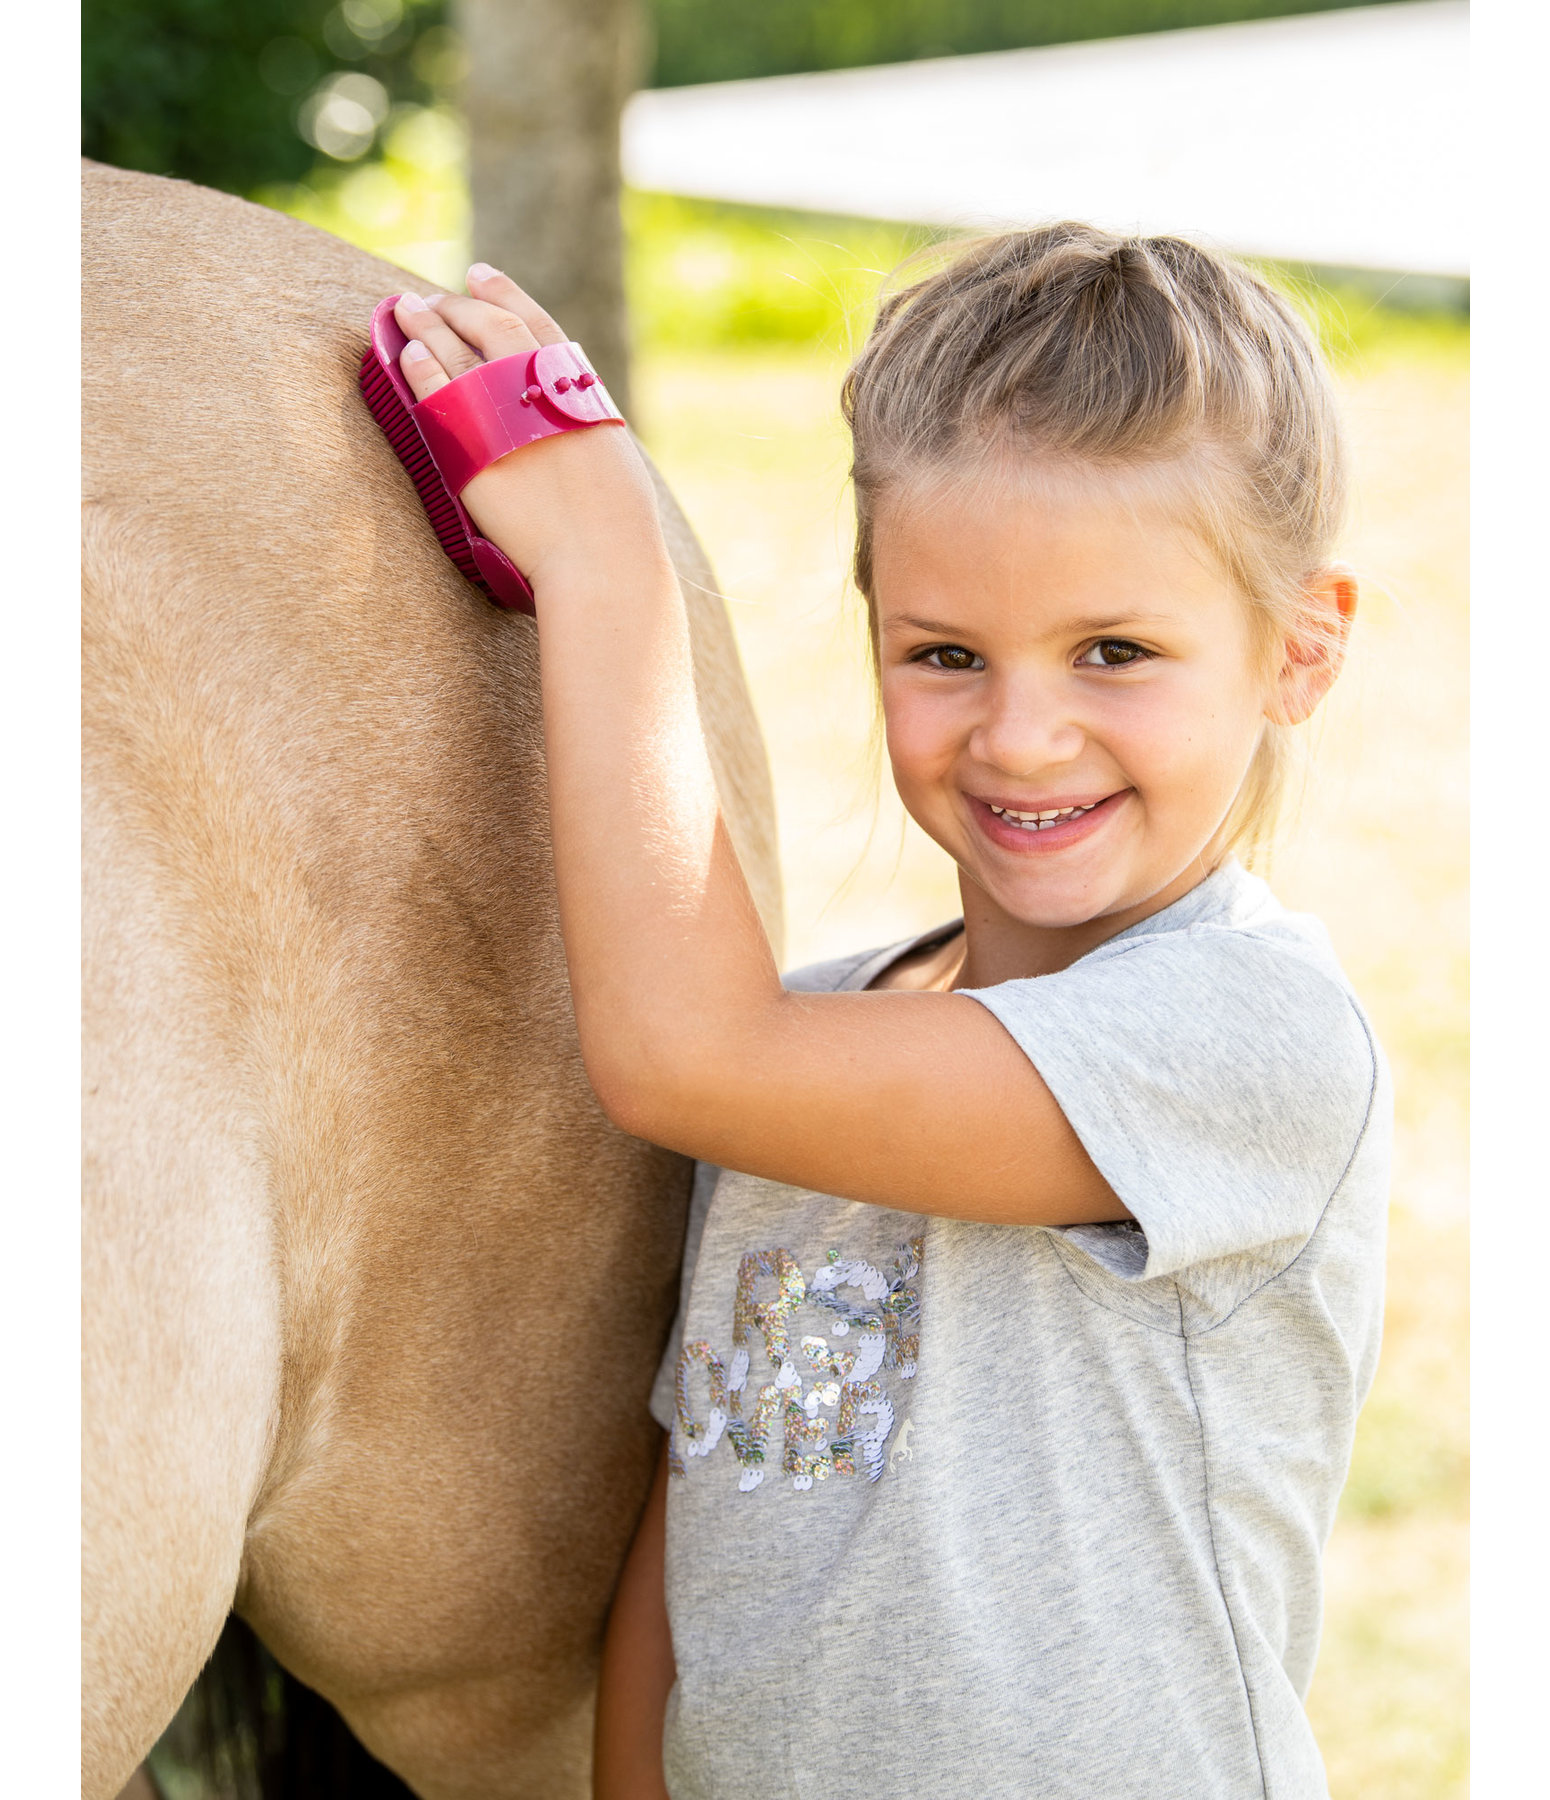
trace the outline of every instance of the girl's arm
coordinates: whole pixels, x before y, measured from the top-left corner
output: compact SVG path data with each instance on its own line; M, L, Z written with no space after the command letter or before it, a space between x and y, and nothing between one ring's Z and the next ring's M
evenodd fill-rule
M589 1076L605 1111L628 1132L743 1173L908 1211L1000 1223L1070 1224L1127 1217L1028 1059L988 1011L962 995L901 992L812 995L785 992L722 819L696 707L685 605L660 532L649 476L626 431L602 425L529 445L486 470L461 495L480 527L530 577L537 599L553 839L561 918L581 1045ZM480 297L441 296L434 309L399 310L399 324L430 353L411 345L401 366L421 398L478 361L522 352L565 335L505 276L470 277Z
M662 1764L662 1740L666 1703L676 1675L665 1600L664 1565L668 1441L664 1437L652 1489L621 1575L605 1634L596 1714L593 1800L668 1800Z

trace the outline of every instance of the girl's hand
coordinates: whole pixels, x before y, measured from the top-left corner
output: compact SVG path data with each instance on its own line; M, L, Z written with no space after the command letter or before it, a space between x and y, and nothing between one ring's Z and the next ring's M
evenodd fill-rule
M591 572L624 575L632 563L658 564L665 559L653 490L643 462L627 429L603 424L542 439L510 454L480 473L459 495L481 531L521 569L538 592L584 561ZM480 363L531 352L540 345L566 341L566 333L514 281L481 263L469 270L470 296L441 295L428 302L409 292L400 298L394 316L411 341L401 355L401 373L419 400Z

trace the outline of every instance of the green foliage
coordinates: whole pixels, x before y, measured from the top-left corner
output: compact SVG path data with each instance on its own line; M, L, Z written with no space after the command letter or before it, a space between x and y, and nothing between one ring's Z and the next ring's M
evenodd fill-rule
M302 182L264 184L252 197L401 266L435 287L460 289L470 257L470 206L465 172L466 136L461 117L450 107L404 107L381 132L375 156L348 166L323 157Z
M1334 9L1369 0L737 0L655 0L657 47L653 86L666 87L773 74L862 66L920 58L1124 36L1144 32Z
M83 15L83 152L116 165L178 176L244 195L267 182L299 180L322 155L342 164L368 155L396 106L430 103L456 74L456 46L443 22L443 0L161 0L85 0Z
M633 192L625 200L628 292L637 341L645 348L805 344L846 352L866 334L883 280L912 252L945 236L925 228ZM1313 326L1335 366L1364 365L1378 355L1464 357L1470 340L1467 314L1445 284L1436 295L1407 287L1404 278L1360 277L1260 261L1259 272L1289 294Z
M1320 269L1258 261L1255 265L1263 276L1286 292L1309 320L1330 363L1337 369L1367 367L1377 357L1403 357L1412 362L1440 359L1467 362L1470 340L1468 282L1460 280Z
M825 345L842 349L867 328L882 277L931 234L904 226L630 192L625 201L628 293L636 338L645 346Z

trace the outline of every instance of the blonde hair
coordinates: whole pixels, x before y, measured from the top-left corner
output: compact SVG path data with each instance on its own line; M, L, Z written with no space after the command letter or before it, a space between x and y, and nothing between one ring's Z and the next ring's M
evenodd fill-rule
M946 265L885 296L870 336L845 377L842 404L852 434L857 530L853 577L867 602L874 659L877 647L872 538L879 499L892 487L927 475L956 473L1012 455L1101 471L1175 465L1189 476L1189 522L1256 615L1258 645L1268 658L1292 632L1316 639L1331 627L1306 601L1306 580L1330 561L1347 500L1345 458L1329 379L1310 331L1285 299L1243 266L1177 238L1125 236L1070 221L955 246ZM1288 766L1287 728L1268 722L1226 826L1228 844L1252 854L1272 833Z

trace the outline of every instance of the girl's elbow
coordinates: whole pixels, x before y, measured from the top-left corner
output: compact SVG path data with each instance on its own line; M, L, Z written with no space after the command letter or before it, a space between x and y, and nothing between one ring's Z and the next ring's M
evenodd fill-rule
M685 1106L682 1085L671 1078L661 1058L649 1055L628 1056L615 1053L585 1056L588 1077L603 1113L616 1128L630 1136L661 1144L674 1145Z
M592 1087L603 1112L612 1125L629 1136L656 1141L656 1123L658 1111L642 1084L612 1074L601 1076L589 1073Z
M588 1076L603 1111L614 1125L630 1135L693 1154L707 1132L736 1119L750 1092L749 1071L761 1065L744 1035L717 1029L718 1021L686 1015L668 1020L652 1019L649 1029L629 1032L582 1030L582 1048Z

